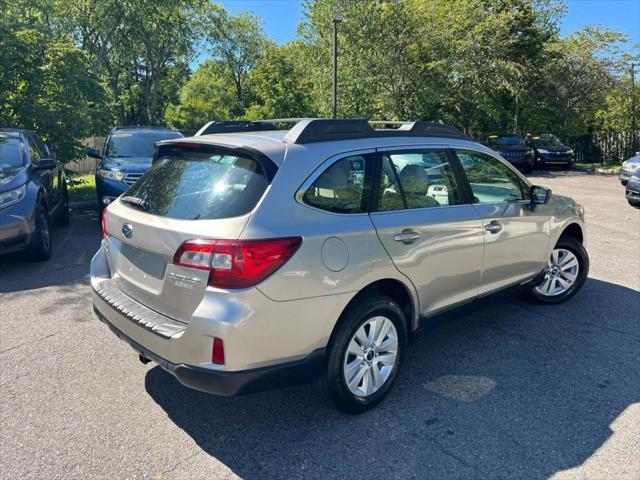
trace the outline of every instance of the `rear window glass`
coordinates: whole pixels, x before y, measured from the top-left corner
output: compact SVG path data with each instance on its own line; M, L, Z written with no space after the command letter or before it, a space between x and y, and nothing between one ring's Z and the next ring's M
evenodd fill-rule
M20 141L18 138L7 136L0 134L0 172L17 168L23 166L23 159Z
M150 131L146 132L117 132L112 134L109 138L106 148L105 156L119 158L147 157L150 158L153 156L153 149L154 143L164 140L170 139L181 138L182 136L179 132L165 131Z
M192 220L229 218L242 215L252 210L264 193L269 183L262 166L255 160L229 150L175 147L166 153L162 153L151 168L126 194L140 199L146 202L148 206L147 213L171 218Z

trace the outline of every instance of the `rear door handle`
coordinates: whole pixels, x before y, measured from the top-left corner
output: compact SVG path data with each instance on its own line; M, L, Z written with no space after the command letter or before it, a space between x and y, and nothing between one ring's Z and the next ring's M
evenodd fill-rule
M411 230L405 230L400 233L394 234L394 240L405 244L409 244L414 242L420 239L421 237L419 233Z
M503 226L500 222L494 220L489 223L489 224L485 225L485 230L493 234L496 234L502 230Z

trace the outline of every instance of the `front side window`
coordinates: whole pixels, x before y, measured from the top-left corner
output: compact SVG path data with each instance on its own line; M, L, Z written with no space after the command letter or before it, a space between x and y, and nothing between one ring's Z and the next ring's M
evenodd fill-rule
M303 201L311 206L334 213L362 213L367 211L368 198L366 184L366 179L369 175L366 170L370 168L370 163L365 155L354 155L342 159L334 163L321 174L306 191L303 196Z
M529 187L508 167L494 157L474 151L457 150L457 155L468 179L476 203L489 204L529 200Z
M42 157L42 155L36 143L36 142L32 136L28 136L28 143L30 154L31 161L33 164L37 164Z
M378 202L378 211L383 211L433 207L463 204L461 193L445 150L408 150L406 151L392 151L384 153L382 159L382 171Z

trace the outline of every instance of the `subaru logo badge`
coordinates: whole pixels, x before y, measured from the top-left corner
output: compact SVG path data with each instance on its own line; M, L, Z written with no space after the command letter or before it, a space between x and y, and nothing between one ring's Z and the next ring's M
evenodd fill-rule
M133 227L129 224L124 224L122 227L122 232L125 237L130 239L131 238L133 237L133 233L134 233Z

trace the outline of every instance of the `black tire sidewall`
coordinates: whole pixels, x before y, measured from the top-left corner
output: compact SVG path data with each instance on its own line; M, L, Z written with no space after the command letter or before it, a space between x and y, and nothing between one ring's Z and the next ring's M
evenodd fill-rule
M578 278L574 284L565 292L556 296L547 296L541 295L534 286L528 291L537 302L545 304L555 304L563 302L574 296L583 286L588 276L589 268L589 257L583 245L578 241L572 237L564 236L559 239L554 249L561 248L571 251L577 258L579 265L579 273Z
M50 257L52 248L51 231L51 223L46 206L39 204L35 213L36 231L29 247L26 253L28 259L36 261L45 261ZM44 246L42 225L43 221L47 223L49 234L48 248ZM44 212L44 219L42 218Z
M333 335L328 347L325 369L323 376L323 383L328 392L329 396L338 409L346 413L355 414L362 413L372 408L383 400L391 389L403 362L404 353L407 337L407 326L405 316L398 304L390 298L381 295L368 298L351 307L344 313L336 330ZM373 394L365 398L354 395L349 389L344 378L343 365L344 355L349 342L358 328L369 319L377 315L384 316L393 322L398 334L398 353L396 363L390 376L382 388Z

